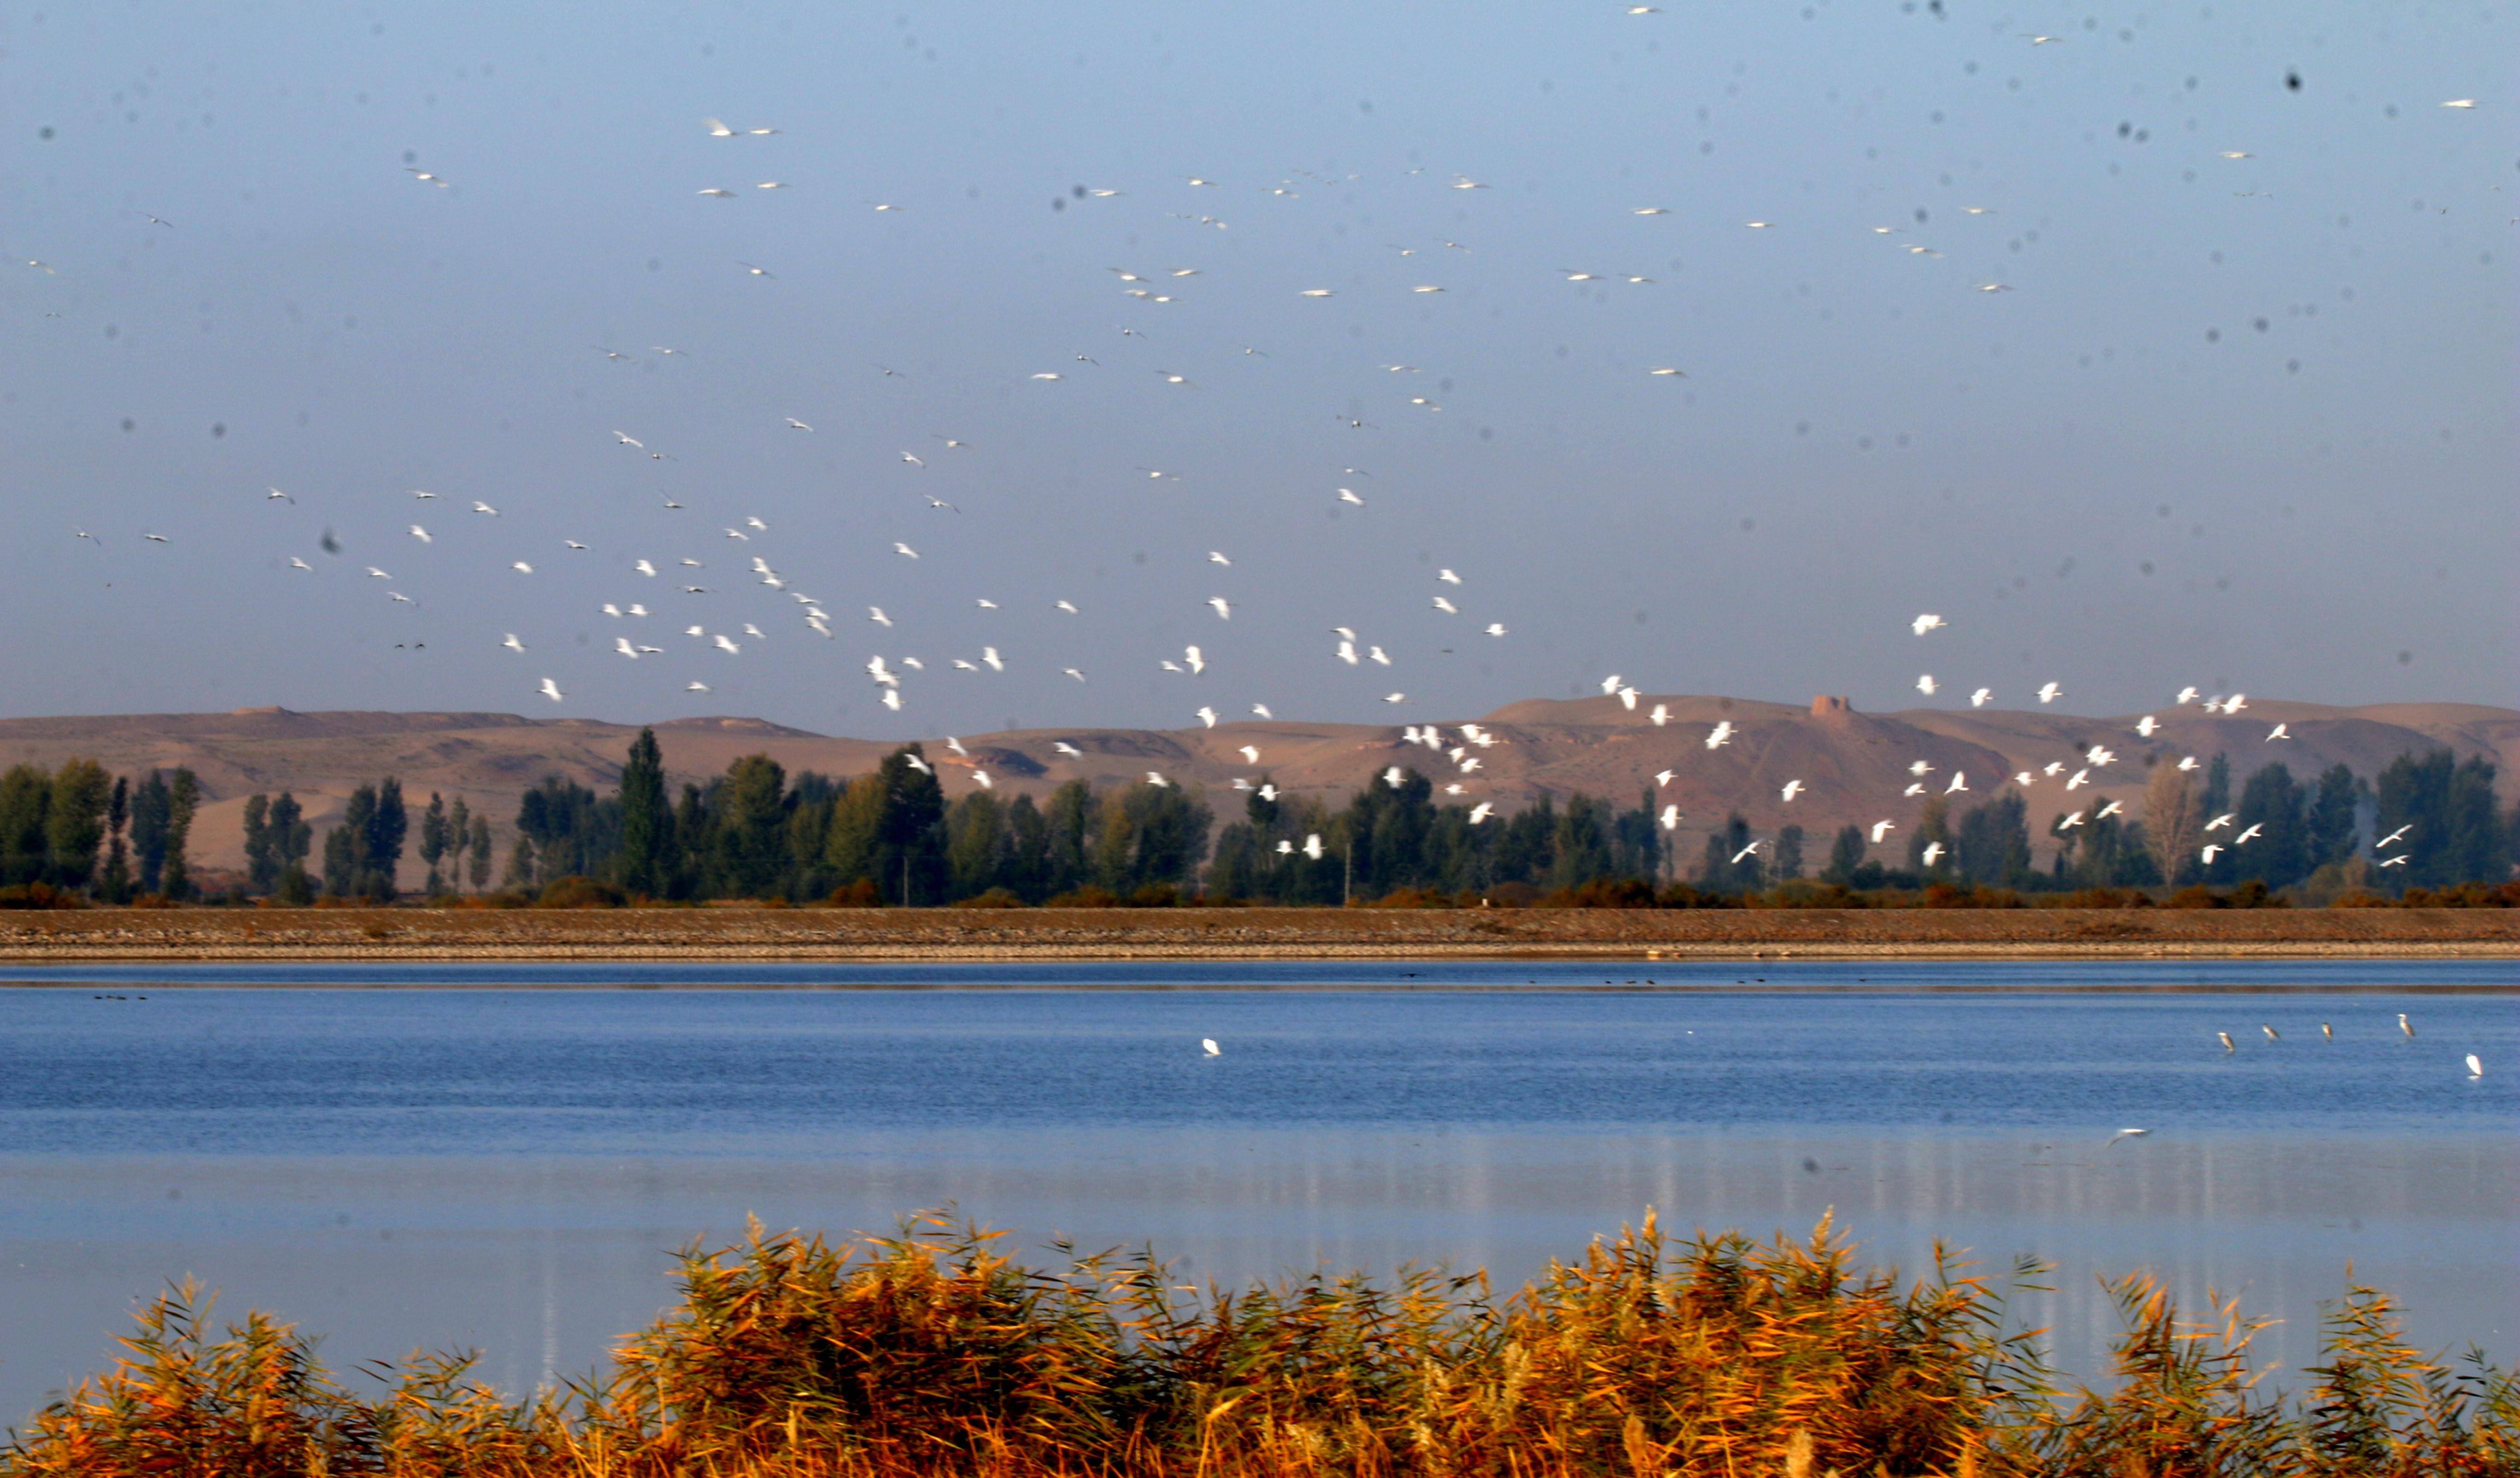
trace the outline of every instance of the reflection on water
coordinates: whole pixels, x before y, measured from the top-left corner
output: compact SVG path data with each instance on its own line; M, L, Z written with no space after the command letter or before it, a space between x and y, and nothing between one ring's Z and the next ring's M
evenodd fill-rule
M2315 1347L2317 1305L2356 1277L2404 1296L2419 1343L2475 1342L2511 1359L2520 1105L2508 1074L2469 1082L2457 1057L2520 1060L2520 1027L2507 998L1566 996L188 992L115 1005L68 991L0 992L0 1407L21 1411L104 1360L133 1297L186 1272L321 1332L336 1366L423 1346L480 1345L490 1377L514 1391L583 1366L670 1299L668 1251L694 1236L737 1237L748 1213L775 1227L886 1231L901 1211L950 1202L1034 1247L1060 1233L1089 1248L1149 1240L1200 1279L1439 1260L1516 1281L1654 1205L1668 1225L1805 1232L1828 1207L1869 1259L1920 1270L1941 1236L2001 1277L2021 1253L2062 1265L2016 1307L2075 1371L2096 1373L2112 1320L2093 1275L2148 1267L2197 1308L2211 1286L2288 1321L2261 1339L2269 1359L2298 1365ZM1198 1036L1223 1039L1227 1056L1200 1061Z

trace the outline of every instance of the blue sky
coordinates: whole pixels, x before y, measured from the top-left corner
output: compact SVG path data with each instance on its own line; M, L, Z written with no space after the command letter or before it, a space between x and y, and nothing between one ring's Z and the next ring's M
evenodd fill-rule
M1598 6L58 6L0 14L0 395L14 715L241 707L488 709L634 720L743 712L825 732L914 736L1019 725L1186 725L1196 708L1345 720L1456 718L1622 676L1649 692L1950 704L1984 684L2007 706L2051 678L2088 713L2155 706L2183 685L2324 701L2513 700L2513 142L2506 17L2478 7L1853 5ZM906 674L895 713L863 670L876 654ZM1337 625L1392 662L1340 662Z

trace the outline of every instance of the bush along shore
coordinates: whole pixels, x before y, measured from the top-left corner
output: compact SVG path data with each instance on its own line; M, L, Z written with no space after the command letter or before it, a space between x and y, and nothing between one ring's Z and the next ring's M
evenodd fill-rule
M1014 1264L988 1234L931 1215L894 1236L839 1245L789 1233L684 1256L681 1303L586 1379L515 1403L477 1381L466 1356L419 1356L367 1368L380 1381L358 1395L316 1365L311 1340L259 1314L221 1327L197 1287L176 1288L145 1310L119 1366L35 1415L0 1457L6 1478L579 1475L818 1478L899 1475L1680 1475L1689 1478L2053 1475L2058 1478L2520 1475L2520 1384L2481 1357L2430 1359L2404 1344L2382 1292L2350 1288L2326 1315L2323 1360L2287 1395L2250 1369L2251 1322L2227 1304L2192 1321L2141 1275L2112 1285L2125 1325L2105 1388L2064 1391L2037 1356L2037 1333L2009 1328L2002 1296L2041 1276L2027 1263L1999 1284L1944 1260L1923 1279L1862 1269L1826 1220L1809 1239L1666 1238L1650 1216L1503 1298L1484 1279L1407 1270L1390 1282L1324 1276L1245 1289L1192 1289L1152 1256L1060 1254L1050 1269Z

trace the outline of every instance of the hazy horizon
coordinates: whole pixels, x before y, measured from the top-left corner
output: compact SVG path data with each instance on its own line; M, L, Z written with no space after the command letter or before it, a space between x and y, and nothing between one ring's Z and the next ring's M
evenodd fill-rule
M0 21L0 318L15 536L1 560L23 650L0 715L293 709L490 711L632 722L727 713L870 739L1082 724L1175 729L1263 703L1284 719L1399 724L1631 685L1795 703L1843 693L1860 708L2021 707L2051 679L2078 714L2159 708L2183 685L2308 701L2520 703L2513 654L2511 171L2506 20L2321 3L2272 14L1917 5L1723 13L1285 6L1263 14L1018 8L447 10L428 18L296 4L248 13L42 10ZM872 655L902 674L903 710L878 707ZM1338 661L1336 625L1392 661Z

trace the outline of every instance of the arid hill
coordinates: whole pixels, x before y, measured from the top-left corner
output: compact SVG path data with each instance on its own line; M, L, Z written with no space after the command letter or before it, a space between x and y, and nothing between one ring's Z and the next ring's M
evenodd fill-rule
M1808 831L1815 860L1839 825L1912 821L1923 801L1903 795L1920 759L1932 794L1964 775L1968 800L1996 793L2013 773L2064 761L2067 771L2027 787L2035 833L2055 815L2119 797L2137 806L2149 763L2227 752L2236 778L2278 758L2304 779L2341 761L2368 777L2402 753L2446 748L2496 760L2507 798L2520 779L2520 710L2462 704L2394 704L2353 708L2255 699L2237 716L2175 709L2150 740L2137 736L2134 715L2095 718L2042 711L1912 710L1875 716L1824 699L1806 707L1714 696L1643 695L1633 711L1613 697L1517 702L1474 721L1498 739L1467 776L1447 755L1404 739L1404 726L1254 722L1182 731L1031 730L963 737L968 758L926 742L950 795L973 788L972 770L987 769L1001 793L1044 793L1069 778L1121 785L1153 771L1208 791L1221 816L1239 810L1233 780L1266 775L1292 793L1339 798L1392 765L1406 765L1508 810L1580 791L1631 804L1647 789L1682 808L1684 856L1734 809L1763 830L1798 822ZM263 707L229 713L0 720L0 765L91 756L119 774L184 765L198 773L208 799L195 835L195 858L212 869L241 866L241 807L250 792L293 789L320 830L357 783L394 774L417 804L432 791L459 796L504 823L521 793L549 774L608 791L636 727L491 713L305 713ZM789 770L847 777L871 770L894 743L822 736L750 718L680 719L655 726L668 769L677 780L712 777L741 755L767 752ZM2118 754L2069 798L2063 783L2093 743ZM1704 740L1719 720L1732 724L1731 742L1711 751ZM1798 778L1806 788L1791 804L1780 799L1781 785ZM1876 855L1904 857L1904 829ZM1458 720L1438 724L1449 745L1461 743ZM1656 703L1668 706L1667 726L1648 719ZM1246 744L1262 752L1256 765L1238 752ZM2268 739L2277 722L2291 738Z

